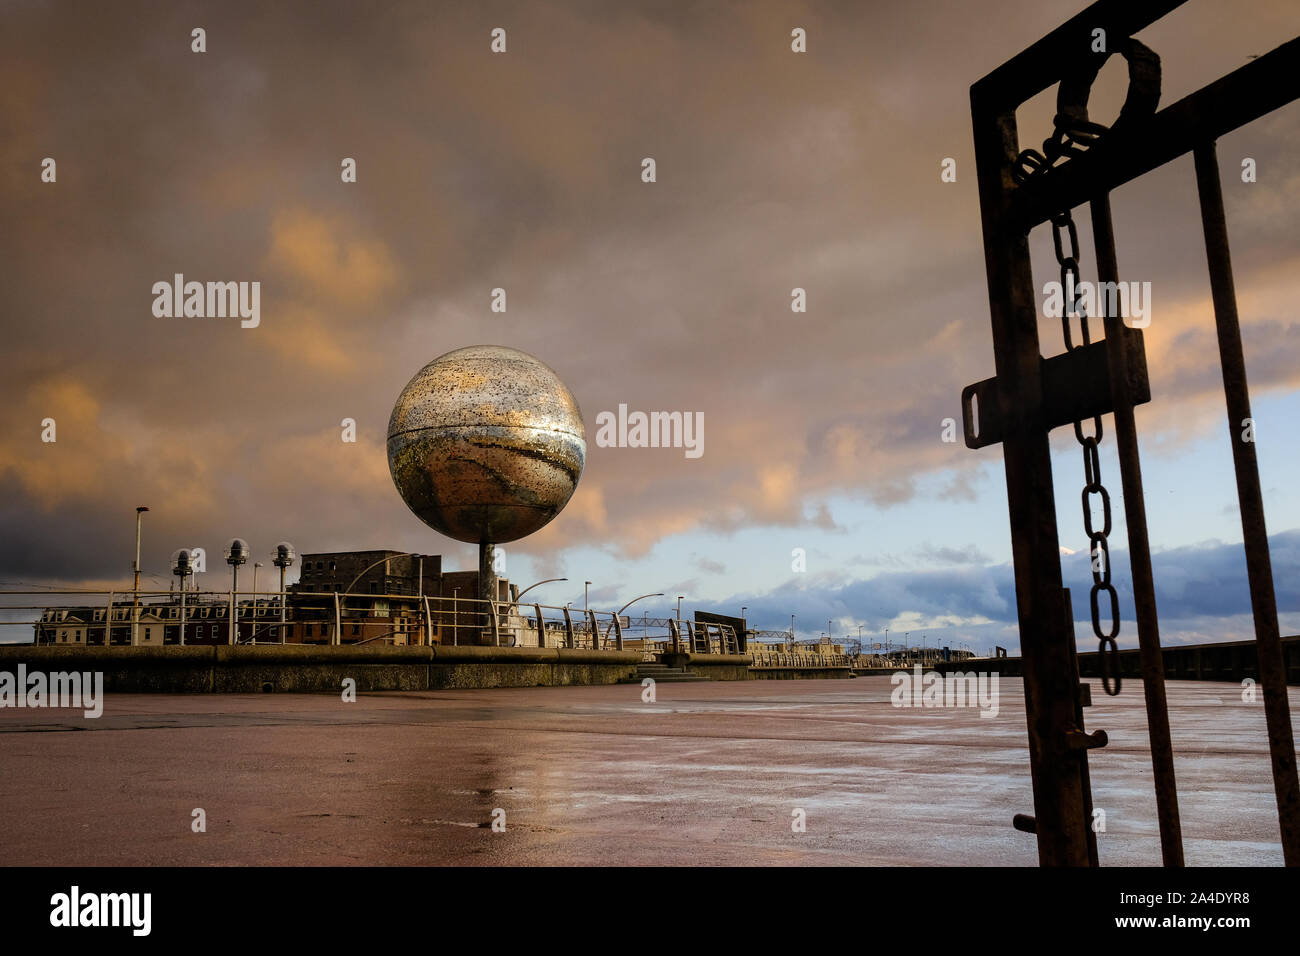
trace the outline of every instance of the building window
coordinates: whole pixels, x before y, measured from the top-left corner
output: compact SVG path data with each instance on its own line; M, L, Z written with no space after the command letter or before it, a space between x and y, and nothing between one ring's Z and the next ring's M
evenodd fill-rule
M329 569L332 573L336 571L336 561L329 561Z
M145 629L145 640L151 640L151 628L147 627Z

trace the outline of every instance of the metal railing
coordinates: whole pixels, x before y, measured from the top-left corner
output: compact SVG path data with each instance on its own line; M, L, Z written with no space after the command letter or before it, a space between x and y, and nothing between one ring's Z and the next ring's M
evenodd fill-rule
M854 659L848 654L825 654L804 652L800 650L766 650L751 647L750 652L753 668L849 668L854 666Z
M457 644L583 648L599 650L623 650L626 618L616 618L612 612L466 598L394 593L383 594L289 590L285 593L189 590L182 592L127 588L121 590L67 589L0 590L0 641L14 643L13 630L28 631L33 643L72 646L103 646L106 642L119 646L271 644L292 643L339 645L381 643L398 645Z
M665 653L742 654L742 640L731 625L642 616L640 621L602 610L505 601L422 594L309 591L295 588L279 591L156 590L51 588L27 590L0 590L0 641L14 642L12 629L27 630L34 643L73 646L104 646L106 630L114 646L312 644L469 645L511 647L549 647L594 650L640 650L644 660L655 660Z

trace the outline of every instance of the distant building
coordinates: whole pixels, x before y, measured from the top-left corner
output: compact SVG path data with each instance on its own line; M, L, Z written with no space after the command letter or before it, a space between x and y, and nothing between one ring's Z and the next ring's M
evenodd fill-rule
M440 643L480 643L486 630L482 608L476 603L478 571L443 572L441 555L412 555L389 550L369 550L302 554L299 581L286 587L286 623L281 626L279 595L251 595L238 599L237 643L265 643L352 644L376 641L393 644ZM110 620L106 626L107 605L46 609L34 626L34 644L104 645L106 629L112 645L130 646L135 608L129 591L114 598ZM230 601L207 594L186 593L184 642L188 646L231 644ZM138 607L138 646L179 645L181 638L180 592L162 598L142 599ZM500 626L510 634L505 643L517 643L525 627L515 614L501 619ZM509 601L512 593L508 578L499 580L498 601ZM429 599L426 625L425 598Z
M442 560L440 555L411 555L389 550L373 550L302 554L300 561L300 577L297 583L286 588L290 592L347 592L365 594L406 595L437 594L437 588L421 587L422 582L438 581L442 576Z
M46 609L34 626L34 643L41 645L104 645L108 607L81 606ZM229 601L187 601L185 612L185 644L196 646L230 644ZM160 646L180 643L181 610L178 596L166 603L140 603L138 620L138 646ZM240 642L277 640L274 634L279 622L279 604L277 600L239 601L238 638ZM129 599L113 601L109 625L111 645L130 646L131 642L134 603Z

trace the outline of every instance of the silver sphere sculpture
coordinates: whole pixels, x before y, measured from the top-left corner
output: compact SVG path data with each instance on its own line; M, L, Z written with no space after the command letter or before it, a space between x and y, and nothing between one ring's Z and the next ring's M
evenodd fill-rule
M473 346L446 353L423 367L402 390L391 414L387 436L388 465L397 490L410 509L426 524L452 539L483 545L516 540L535 532L559 514L574 493L586 461L585 427L575 398L555 372L539 360L523 352L502 346Z

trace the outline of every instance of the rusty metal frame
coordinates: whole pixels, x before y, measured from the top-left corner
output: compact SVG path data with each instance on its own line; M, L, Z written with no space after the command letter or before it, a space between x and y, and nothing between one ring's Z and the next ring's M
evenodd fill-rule
M1182 866L1183 853L1134 410L1150 399L1142 334L1106 313L1104 340L1061 356L1042 357L1028 242L1029 230L1082 203L1090 204L1099 281L1118 281L1109 198L1110 191L1190 151L1195 160L1231 435L1250 414L1214 140L1300 97L1299 37L1164 109L1115 127L1046 173L1018 184L1012 173L1019 153L1016 107L1061 80L1078 86L1079 51L1089 50L1094 29L1105 29L1111 49L1179 6L1185 0L1099 0L971 87L973 130L996 371L995 378L969 386L961 394L967 447L1003 445L1020 631L1035 814L1017 816L1012 825L1036 835L1042 865L1098 865L1092 822L1087 750L1105 745L1105 733L1086 734L1070 597L1063 585L1049 443L1050 429L1095 414L1112 414L1124 496L1137 625L1164 864ZM1283 854L1287 866L1300 865L1300 792L1254 444L1232 441Z

